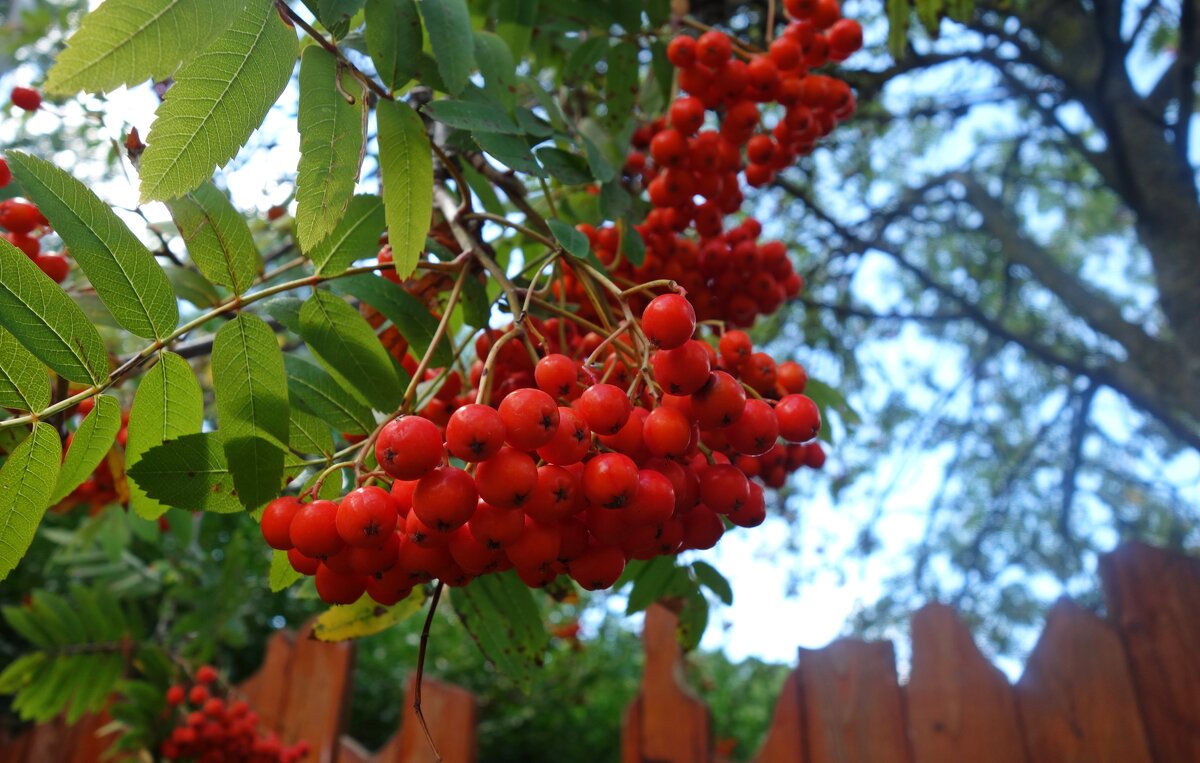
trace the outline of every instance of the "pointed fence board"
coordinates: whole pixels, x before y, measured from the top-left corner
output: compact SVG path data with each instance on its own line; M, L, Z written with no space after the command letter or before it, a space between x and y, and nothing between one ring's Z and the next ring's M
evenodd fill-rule
M1021 763L1027 761L1015 699L1007 678L981 654L966 626L950 607L930 603L914 614L911 622L912 642L911 677L905 689L909 735L913 749L913 763Z
M425 677L422 682L422 709L428 724L429 730L444 763L474 763L478 760L477 743L477 708L474 696L462 688ZM436 763L436 757L416 717L412 703L415 687L415 672L407 682L400 731L377 752L372 754L353 739L342 736L338 763Z
M1124 652L1115 631L1098 618L1065 599L1055 604L1015 691L1031 763L1151 763L1151 757Z
M682 677L682 652L676 637L677 616L664 606L655 604L646 611L643 639L645 651L645 662L641 690L626 712L625 725L626 742L623 746L623 763L707 763L711 758L708 708L684 685Z
M754 763L797 763L803 760L804 753L803 718L800 691L800 678L797 670L793 670L785 680L775 706L771 723L767 731L763 742L754 759Z
M288 687L285 716L278 730L281 737L288 742L306 739L313 750L309 757L312 763L336 763L340 734L349 706L354 660L354 642L329 643L318 641L311 637L311 625L296 636L288 672L293 678Z
M1101 558L1100 567L1111 620L1120 633L1127 655L1151 747L1157 760L1166 763L1178 761L1200 761L1200 560L1135 542Z
M902 700L895 669L894 651L891 643L841 639L820 650L801 649L799 670L803 706L807 723L807 763L910 763Z

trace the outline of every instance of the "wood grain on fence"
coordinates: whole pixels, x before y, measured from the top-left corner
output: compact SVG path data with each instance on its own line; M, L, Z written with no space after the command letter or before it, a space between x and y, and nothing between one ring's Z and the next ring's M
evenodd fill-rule
M1200 560L1134 543L1104 557L1100 566L1110 610L1109 623L1065 600L1052 609L1040 639L1015 687L981 655L964 623L946 606L930 604L912 616L912 673L905 688L898 687L891 644L842 639L821 650L801 650L798 665L784 684L756 763L1200 763ZM622 763L717 763L710 742L697 754L697 740L709 738L708 714L701 707L666 713L648 704L649 694L684 695L678 672L683 657L670 634L676 621L668 609L656 606L646 613L646 666L642 692L628 710ZM651 747L649 739L677 739L672 750Z

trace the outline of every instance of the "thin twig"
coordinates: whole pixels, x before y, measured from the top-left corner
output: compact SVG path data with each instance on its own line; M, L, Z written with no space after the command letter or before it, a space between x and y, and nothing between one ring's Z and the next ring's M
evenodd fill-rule
M430 606L419 641L418 661L414 692L413 709L435 758L440 763L443 759L433 739L422 710L421 701L422 682L428 642L433 618L445 583L439 580L432 596Z

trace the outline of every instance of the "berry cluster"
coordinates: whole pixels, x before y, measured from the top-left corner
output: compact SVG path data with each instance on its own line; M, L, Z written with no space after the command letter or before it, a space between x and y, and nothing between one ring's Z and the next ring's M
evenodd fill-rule
M310 746L305 740L289 746L281 743L274 734L262 735L259 729L259 716L243 701L230 702L212 693L218 677L216 670L209 666L203 666L197 672L192 686L174 685L167 690L165 697L176 723L159 747L160 755L167 760L187 760L202 763L293 763L307 756Z
M0 236L23 252L49 277L57 283L62 283L68 275L70 267L64 253L41 254L42 241L41 237L50 230L49 222L35 205L15 199L0 200L0 227L7 231ZM0 182L1 188L11 180L11 174L7 164L0 160Z
M754 353L747 334L727 331L716 348L697 338L694 308L683 295L665 294L651 300L642 313L638 329L654 348L638 395L610 382L624 348L616 337L606 357L591 360L606 371L598 375L584 359L606 349L595 335L570 334L568 354L550 352L533 364L520 342L498 345L485 333L476 349L493 356L495 375L512 387L495 390L497 405L469 401L452 390L437 407L446 417L410 415L391 420L379 432L374 451L379 468L394 480L389 488L361 486L337 501L282 497L267 505L262 522L263 537L272 548L286 551L295 570L314 577L319 596L328 603L351 604L365 594L387 606L407 597L413 586L437 579L457 587L482 574L513 568L529 586L541 586L566 573L587 589L607 588L616 581L628 560L713 547L730 523L752 528L765 520L764 490L750 476L781 485L787 471L824 459L814 440L821 424L816 405L802 393L807 377L798 363L775 364L765 353Z

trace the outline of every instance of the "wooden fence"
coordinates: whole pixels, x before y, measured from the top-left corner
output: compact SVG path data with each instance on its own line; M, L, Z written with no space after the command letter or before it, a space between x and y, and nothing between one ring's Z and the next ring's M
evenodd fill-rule
M1109 616L1106 622L1064 599L1054 606L1021 677L1014 686L979 652L967 628L949 608L933 603L912 616L912 673L906 685L898 683L892 643L842 639L820 650L801 649L798 664L783 686L767 736L754 760L758 763L1200 763L1200 560L1132 543L1101 559L1101 572ZM647 612L644 640L646 663L641 692L625 713L622 763L719 763L712 749L708 709L682 684L682 656L674 638L675 616L659 605Z
M1200 763L1200 560L1134 544L1103 557L1100 567L1110 615L1106 622L1065 600L1055 605L1020 680L1013 686L978 650L969 631L948 607L930 604L912 616L912 673L906 685L899 684L891 643L844 639L818 650L803 649L777 700L772 723L754 763ZM343 735L350 698L354 654L352 644L328 644L280 632L270 640L262 667L238 688L270 727L286 740L307 739L314 748L308 760L323 763L428 763L434 759L407 703L399 733L374 755ZM641 691L625 712L621 763L722 763L713 750L708 708L683 685L683 657L675 639L675 615L657 604L647 613L644 640L646 659ZM0 763L97 763L108 741L96 735L107 719L93 716L70 728L59 722L38 726L14 740L0 739ZM424 715L446 763L476 763L476 704L470 693L427 678L423 688Z
M271 637L261 667L236 689L260 715L263 728L273 730L287 743L305 738L313 748L305 763L429 763L434 758L414 718L410 700L404 703L405 710L398 733L376 753L370 753L354 740L342 734L350 706L354 660L353 642L325 643L310 638L307 630L297 635L281 632ZM70 728L61 721L40 725L9 741L0 736L0 763L99 763L110 739L98 735L109 719L102 714L86 717ZM474 697L461 688L426 678L422 688L422 708L445 763L476 763L476 713ZM411 678L404 697L412 698Z

